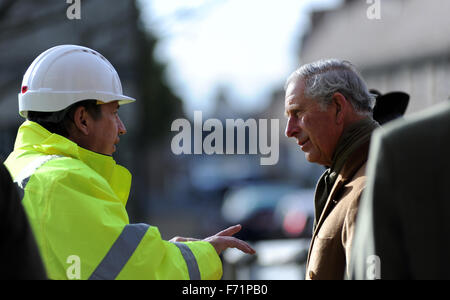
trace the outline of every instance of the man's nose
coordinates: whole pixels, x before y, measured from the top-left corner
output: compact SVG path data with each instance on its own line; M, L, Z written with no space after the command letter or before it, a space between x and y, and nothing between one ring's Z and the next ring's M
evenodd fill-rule
M287 123L285 131L285 135L288 137L294 137L299 132L299 128L294 118L290 117L289 116Z
M126 128L124 124L121 120L120 117L117 117L118 123L118 134L119 136L122 135L126 134L127 132Z

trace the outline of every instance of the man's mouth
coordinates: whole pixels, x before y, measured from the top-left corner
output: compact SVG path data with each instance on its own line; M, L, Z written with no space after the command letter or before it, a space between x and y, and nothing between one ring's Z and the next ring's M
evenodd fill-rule
M308 138L304 138L306 139L298 140L298 144L301 148L301 150L305 152L306 150L307 152L307 148L310 143L310 139Z
M302 140L297 140L299 146L301 146L301 147L305 145L309 140L309 138L306 138Z

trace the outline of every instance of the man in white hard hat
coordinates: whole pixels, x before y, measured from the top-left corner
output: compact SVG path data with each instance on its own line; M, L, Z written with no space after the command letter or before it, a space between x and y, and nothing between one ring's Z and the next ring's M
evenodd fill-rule
M14 180L24 192L22 202L29 218L45 265L48 277L52 279L221 279L222 265L218 255L227 248L234 247L249 254L255 252L247 243L231 236L241 229L238 224L203 240L176 237L170 241L162 240L157 228L146 224L130 224L125 207L130 190L131 174L123 167L116 164L112 157L120 136L127 132L118 114L119 106L136 101L122 94L121 82L113 66L99 53L89 48L72 45L55 46L44 52L35 59L25 74L19 96L19 114L27 119L19 128L14 149L5 162Z

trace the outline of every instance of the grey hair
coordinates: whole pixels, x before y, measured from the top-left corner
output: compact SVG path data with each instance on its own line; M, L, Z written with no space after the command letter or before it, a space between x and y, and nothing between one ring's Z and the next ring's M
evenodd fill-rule
M332 97L334 93L338 92L344 95L350 102L356 111L360 114L371 115L375 102L375 96L369 92L366 84L357 70L350 62L343 60L331 59L322 60L301 66L300 68L293 72L287 80L285 86L285 90L294 80L303 79L305 84L304 95L305 97L319 101L324 110L331 102Z

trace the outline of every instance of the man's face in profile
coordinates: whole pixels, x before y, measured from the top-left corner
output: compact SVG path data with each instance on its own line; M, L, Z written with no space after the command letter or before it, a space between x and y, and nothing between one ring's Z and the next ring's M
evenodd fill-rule
M306 98L304 95L304 84L302 80L293 80L288 86L286 90L285 105L285 112L288 119L285 133L287 137L291 137L296 139L297 143L305 154L306 159L310 162L327 166L331 165L332 159L336 145L340 135L336 126L333 126L335 121L335 115L330 106L325 111L318 101Z

